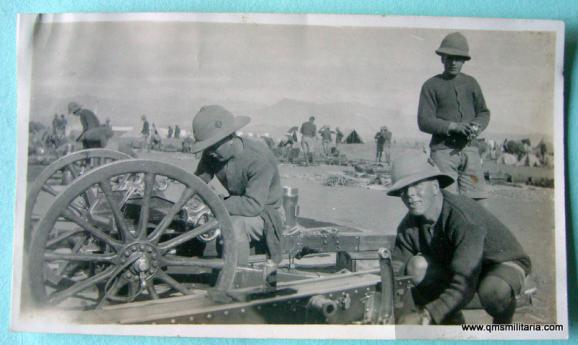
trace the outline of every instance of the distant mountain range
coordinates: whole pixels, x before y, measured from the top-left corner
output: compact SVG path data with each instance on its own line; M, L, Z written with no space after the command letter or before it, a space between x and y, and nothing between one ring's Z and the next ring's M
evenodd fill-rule
M283 99L271 105L267 105L226 99L217 101L204 98L186 97L180 95L169 101L152 98L136 101L125 99L97 99L80 96L67 98L43 97L33 99L31 110L31 119L50 125L54 112L66 113L66 106L70 100L75 100L96 112L102 123L109 117L115 126L131 126L136 129L141 127L141 115L145 113L150 121L156 123L159 130L178 123L184 131L190 132L193 115L205 104L221 104L235 114L252 117L251 123L242 130L261 135L266 133L275 138L280 138L290 127L299 126L311 116L315 116L317 127L327 125L334 129L338 126L346 135L354 128L364 141L373 141L373 137L380 127L385 125L394 133L394 139L427 141L430 136L419 131L415 114L407 114L393 108L368 106L358 102L317 103L291 99ZM500 140L507 138L519 139L529 137L535 143L543 137L548 141L552 141L551 137L540 133L518 134L489 130L483 133L484 137ZM81 127L79 121L69 117L69 122L72 129ZM48 100L43 103L39 99Z

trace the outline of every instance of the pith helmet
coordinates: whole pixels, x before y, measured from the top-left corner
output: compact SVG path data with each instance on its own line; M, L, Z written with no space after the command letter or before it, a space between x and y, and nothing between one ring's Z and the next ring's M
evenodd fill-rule
M74 102L70 102L68 105L68 112L70 113L74 113L81 109L80 105L78 103Z
M469 54L469 47L466 38L460 32L456 32L447 35L442 41L439 48L435 51L439 55L444 55L459 56L463 57L467 60L470 60L471 58Z
M441 188L444 188L452 184L454 180L451 176L441 172L432 159L427 157L424 155L407 155L396 159L392 164L392 185L387 194L391 196L400 196L402 190L408 186L417 182L434 177L438 179Z
M193 120L193 133L195 141L192 147L192 153L200 152L217 143L246 125L250 122L250 118L245 116L235 116L224 108L218 105L203 106L195 116Z

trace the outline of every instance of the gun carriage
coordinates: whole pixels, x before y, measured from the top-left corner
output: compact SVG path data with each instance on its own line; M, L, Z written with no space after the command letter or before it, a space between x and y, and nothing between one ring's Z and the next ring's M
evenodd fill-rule
M195 323L240 324L270 323L289 324L322 323L347 324L392 324L412 306L410 277L394 277L389 250L393 244L393 236L368 234L356 229L335 225L305 227L295 222L296 200L288 188L284 206L288 215L287 228L281 240L284 258L279 267L272 268L258 243L248 257L239 250L231 219L222 201L209 186L191 173L173 165L152 160L130 159L120 154L88 149L66 157L56 166L51 166L41 174L30 190L27 212L28 229L27 284L36 308L55 308L73 312L78 322L103 323ZM32 211L40 190L52 196L50 207L37 222L32 223ZM48 183L57 173L65 185L59 191ZM323 265L309 258L313 255L326 255ZM367 259L372 265L357 265ZM77 164L84 166L81 174Z

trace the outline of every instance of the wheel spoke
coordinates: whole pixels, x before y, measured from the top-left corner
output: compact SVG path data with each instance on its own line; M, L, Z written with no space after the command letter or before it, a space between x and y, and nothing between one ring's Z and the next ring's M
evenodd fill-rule
M165 272L161 270L157 272L157 277L165 282L178 291L186 295L192 294L192 292L177 281L173 278L171 277Z
M66 166L66 170L67 169L70 171L73 178L73 180L74 180L80 176L80 171L75 167L74 162ZM63 168L63 172L64 174L64 170Z
M72 253L70 254L76 255L84 244L87 238L86 234L82 234L78 240L77 240L72 249ZM62 265L59 266L58 271L57 270L58 275L62 275L65 270L68 269L71 265L71 261L67 261ZM77 263L73 263L75 264L72 264L73 268L76 268L78 266Z
M53 304L57 304L68 298L97 284L107 279L112 276L115 272L116 269L113 265L105 270L89 278L83 280L75 284L67 289L53 293L49 298L50 302Z
M140 294L141 290L140 287L139 282L131 280L129 283L129 287L128 298L129 301L134 301L136 297Z
M144 179L145 187L144 191L141 205L139 222L137 230L137 239L143 239L146 237L150 211L150 203L152 195L156 175L151 173L147 173Z
M104 288L104 295L102 299L101 299L96 307L96 309L101 308L106 304L108 300L117 301L121 300L121 298L117 297L115 297L115 295L127 282L125 278L122 275L115 279L111 287L109 289L106 285Z
M65 232L58 236L54 238L47 241L46 247L49 248L70 237L83 232L83 230L81 229L76 229L74 230Z
M41 191L43 191L53 196L57 196L58 194L58 192L53 188L50 185L46 184L41 187Z
M160 243L158 247L161 253L164 254L169 250L186 242L198 236L210 231L218 228L219 224L217 220L213 219L207 223L200 226L196 228L186 232L170 240Z
M147 284L147 290L152 299L159 299L159 297L154 287L154 285L152 279L151 280L150 284Z
M71 202L68 206L69 209L75 212L78 216L82 217L89 216L88 211L89 205L81 205L77 199ZM86 201L84 197L82 197L82 201L83 199L85 204L86 204Z
M108 244L112 247L116 249L120 248L122 245L121 243L115 240L108 235L92 225L80 217L76 215L68 210L63 211L63 217L69 220L74 222L92 235Z
M116 255L112 254L106 254L108 255L100 254L69 254L47 251L44 255L44 259L47 261L54 261L63 260L77 262L94 262L92 263L101 262L112 263Z
M194 190L190 188L186 188L183 192L181 196L178 201L174 204L165 216L150 235L149 240L154 243L158 243L158 241L164 233L173 220L176 215L191 198L194 194Z
M105 195L107 201L112 211L114 219L120 231L120 233L125 242L133 238L133 236L130 232L127 224L123 215L121 211L121 207L114 198L112 189L109 181L105 180L100 182L100 186Z
M192 266L205 268L218 269L222 269L224 265L224 261L222 259L214 258L208 259L192 257L174 256L164 256L162 260L163 265L170 266Z
M92 190L88 189L87 190L83 192L82 197L85 201L88 209L91 206L96 197L92 191ZM81 171L79 171L75 165L75 161L65 167L70 171L73 178L73 181L77 179L80 175L82 175Z

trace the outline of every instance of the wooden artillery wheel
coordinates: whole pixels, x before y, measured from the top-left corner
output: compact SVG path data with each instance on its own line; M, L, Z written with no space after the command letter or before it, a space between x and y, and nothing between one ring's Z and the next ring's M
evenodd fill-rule
M131 157L127 154L107 149L88 149L75 152L60 158L42 170L31 185L28 190L25 220L25 245L28 246L33 229L40 217L37 212L34 212L39 197L46 195L52 200L59 194L65 174L71 177L68 184L89 171L99 166L118 160L130 159Z
M156 161L135 159L115 162L95 169L78 179L57 197L50 209L39 223L31 243L28 270L33 299L40 306L50 305L65 308L93 309L109 304L164 298L199 293L191 279L198 271L218 272L216 280L209 283L211 289L222 291L230 289L233 285L238 260L231 220L222 202L201 179L173 165ZM201 200L210 210L212 215L209 222L178 230L175 223L181 211L192 199ZM187 254L198 236L209 233L220 228L223 249L219 257L209 258ZM140 186L138 197L138 213L128 212L127 193L135 190ZM94 197L89 204L84 196L90 192Z

